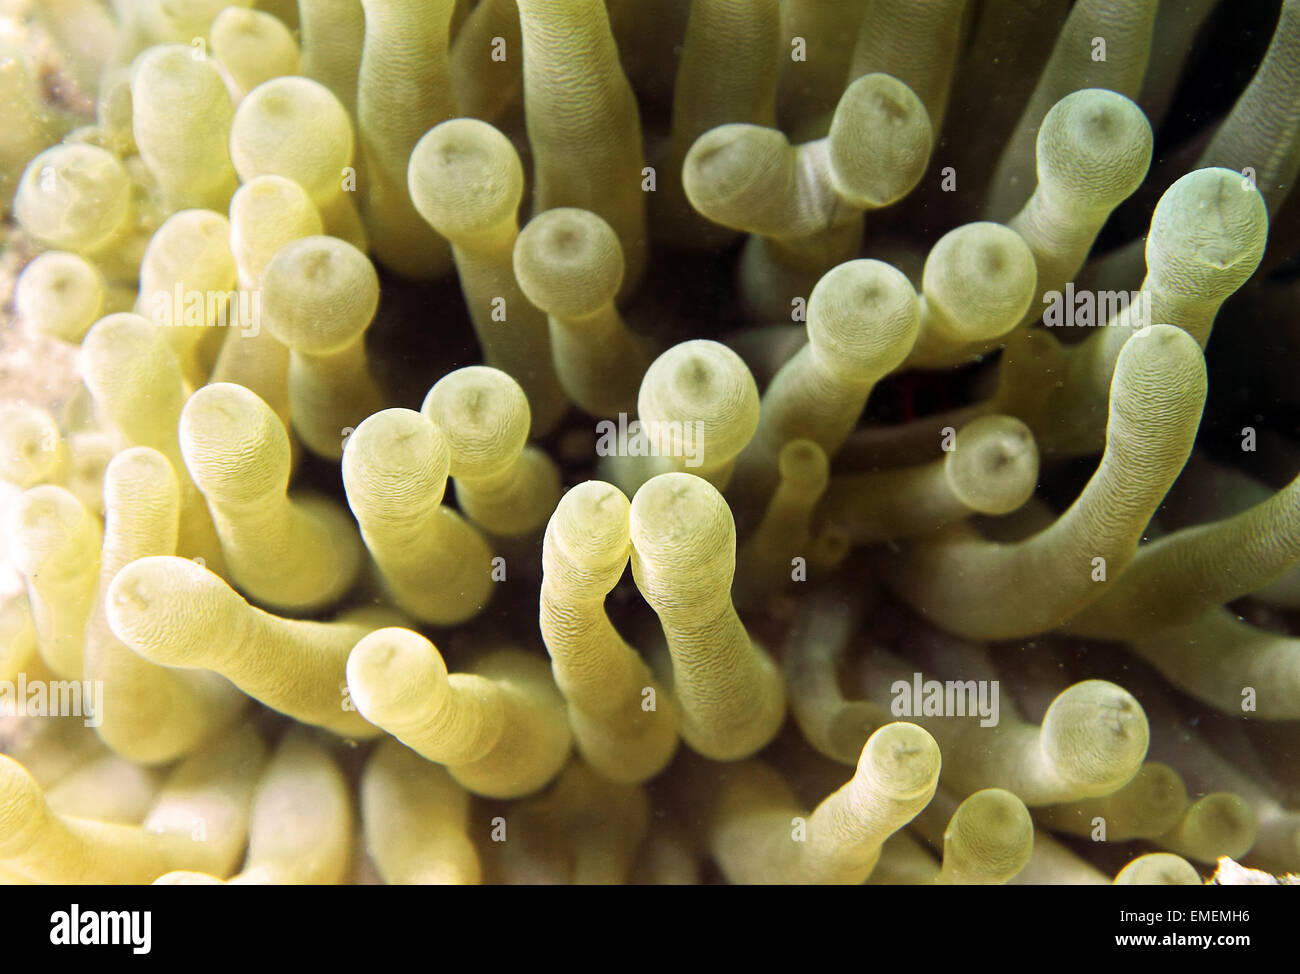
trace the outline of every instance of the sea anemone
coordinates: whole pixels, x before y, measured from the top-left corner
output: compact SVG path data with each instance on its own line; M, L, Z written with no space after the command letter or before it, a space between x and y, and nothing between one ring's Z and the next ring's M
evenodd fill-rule
M0 363L0 469L4 554L0 614L0 883L474 883L1197 884L1225 857L1271 873L1300 873L1300 468L1293 352L1300 296L1300 0L1258 5L1092 0L166 0L0 4L0 194L13 310Z

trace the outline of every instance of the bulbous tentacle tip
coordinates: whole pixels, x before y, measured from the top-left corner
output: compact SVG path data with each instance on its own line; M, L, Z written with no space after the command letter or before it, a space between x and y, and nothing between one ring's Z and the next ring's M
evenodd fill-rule
M134 651L164 665L181 665L205 653L213 632L226 627L233 611L247 604L220 577L194 561L174 556L151 556L134 560L117 573L106 591L105 606L109 624L115 634ZM212 629L170 625L170 609L182 599L189 614L211 621Z
M86 520L87 511L74 495L62 487L46 484L30 488L21 495L7 514L6 525L12 539L13 555L19 567L27 573L37 572L48 559L67 549Z
M976 792L961 803L950 822L944 836L944 866L971 875L978 875L990 881L1004 881L1016 875L1027 864L1033 848L1034 822L1024 802L1013 793L1000 788L991 788Z
M923 728L912 723L896 722L884 726L875 731L864 746L858 764L857 774L882 794L897 801L914 800L933 791L937 783L941 765L941 757L937 741Z
M287 486L291 451L288 435L278 416L256 393L237 383L210 383L197 390L187 401L181 413L178 435L187 469L201 490L227 502L250 502Z
M160 875L151 885L160 886L213 885L224 885L226 881L206 873L191 871L177 870Z
M643 375L638 397L638 412L645 431L662 456L682 457L684 450L693 450L698 465L714 466L734 457L749 441L759 424L760 398L753 375L738 354L720 343L697 338L677 344L660 355ZM693 443L686 444L688 425Z
M447 443L437 426L421 413L409 409L391 408L373 414L365 419L347 439L342 460L343 479L351 500L357 490L398 503L421 505L426 501L425 492L445 484L450 462Z
M783 446L778 456L778 470L782 479L808 485L825 484L829 476L830 464L825 451L813 441L805 439L794 439Z
M528 300L543 311L562 318L580 318L588 316L613 301L623 280L624 260L622 246L616 233L604 219L590 211L568 207L548 210L533 218L523 229L516 240L513 261L518 282Z
M674 472L659 475L646 482L633 497L630 510L630 531L633 544L643 560L652 565L678 564L704 577L714 567L735 561L735 529L730 508L717 489L704 480L691 474Z
M291 241L278 251L264 270L262 282L262 308L266 328L276 339L293 350L315 355L328 355L345 349L360 340L379 306L379 281L374 265L362 251L343 240L328 236L313 236Z
M1017 232L998 223L976 222L958 227L941 237L927 257L923 274L922 289L929 309L937 310L942 317L942 331L949 340L974 343L986 342L1004 334L1020 322L1035 297L1037 288L1037 268L1034 255L1029 246Z
M115 237L123 228L131 213L132 183L120 159L107 150L93 145L71 143L46 149L30 161L20 178L14 200L14 215L26 231L48 247L74 251L93 251Z
M1070 93L1055 104L1044 118L1037 139L1037 159L1039 179L1083 207L1108 211L1135 192L1146 176L1153 152L1153 135L1149 121L1136 103L1119 92L1100 88L1087 88Z
M428 705L430 692L446 689L447 671L441 655L431 642L413 631L397 627L388 627L369 633L358 642L348 657L346 669L348 687L359 712L368 719L382 723L391 718L398 718Z
M955 437L954 448L945 458L945 475L947 483L961 503L973 511L990 515L1007 514L1021 507L1032 495L1037 485L1039 469L1039 455L1034 437L1026 424L1013 417L995 415L978 418L962 428Z
M934 144L931 121L922 100L903 82L887 74L871 72L853 81L841 97L832 119L828 141L831 181L837 191L848 201L863 208L885 207L900 200L913 190L923 177Z
M503 371L487 366L469 366L447 374L430 389L421 407L422 414L433 423L448 445L452 477L481 477L500 468L504 459L517 457L527 442L530 422L530 410L527 396L517 382Z
M1254 273L1262 258L1270 229L1266 203L1253 182L1238 172L1222 168L1204 168L1183 175L1162 196L1153 215L1146 247L1148 273L1157 276L1161 286L1203 301L1222 300L1236 291Z
M506 136L487 122L471 118L459 118L440 123L423 136L412 152L408 169L408 188L417 211L437 231L452 240L473 234L485 232L514 220L524 192L524 173L517 152Z
M914 343L920 324L920 305L914 288L905 275L892 265L873 259L856 259L836 266L821 277L808 300L808 329L810 344L820 359L830 367L847 374L884 374L901 364Z
M1132 422L1136 418L1129 415L1132 403L1140 403L1149 414L1173 408L1173 404L1191 400L1203 402L1207 389L1206 363L1200 348L1195 339L1184 330L1173 325L1155 324L1135 330L1123 346L1116 361L1111 391L1112 405L1118 404L1120 411L1111 418Z
M1042 744L1044 753L1061 775L1071 782L1101 795L1126 784L1137 772L1146 754L1151 732L1144 711L1132 694L1115 684L1102 680L1086 680L1065 690L1051 704L1042 722Z
M739 230L779 233L785 227L782 220L766 211L772 207L773 201L790 195L794 181L793 158L795 150L780 130L744 123L727 123L708 130L693 143L684 160L681 175L683 188L692 207L713 223Z
M598 565L606 561L625 565L630 544L630 502L622 492L612 484L592 480L576 485L564 494L551 517L546 535L546 545L551 554L549 558L544 553L544 562L562 557L564 561L585 567Z
M1114 879L1114 885L1202 885L1202 880L1197 870L1190 862L1180 856L1169 853L1151 853L1136 858L1123 867Z

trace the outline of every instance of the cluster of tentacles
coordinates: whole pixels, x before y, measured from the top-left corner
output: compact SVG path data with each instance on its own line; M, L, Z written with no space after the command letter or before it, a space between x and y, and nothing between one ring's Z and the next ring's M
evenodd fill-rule
M1208 0L339 0L15 0L0 7L0 188L16 315L4 335L46 368L72 363L68 382L6 382L0 420L1 531L15 582L0 611L0 883L388 883L1198 883L1223 855L1276 874L1300 871L1300 482L1296 357L1300 347L1300 0L1245 11Z

